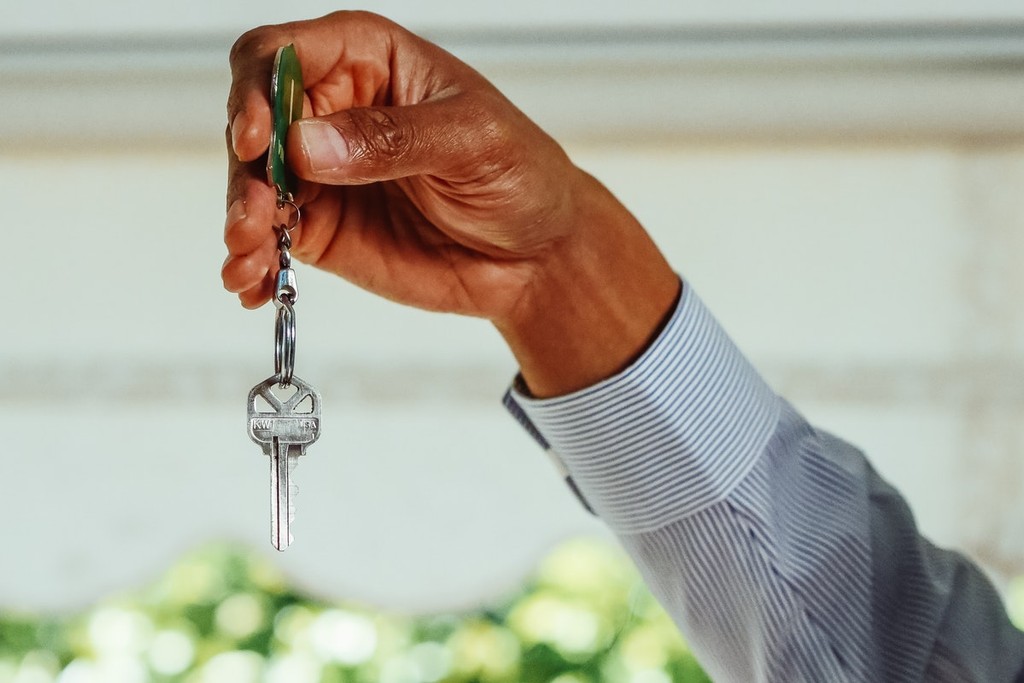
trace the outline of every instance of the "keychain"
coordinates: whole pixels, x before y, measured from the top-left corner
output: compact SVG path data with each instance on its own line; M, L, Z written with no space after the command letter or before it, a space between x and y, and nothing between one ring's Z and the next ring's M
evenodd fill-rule
M271 540L276 549L284 551L292 541L290 527L294 517L294 497L296 492L290 478L298 459L320 437L320 396L315 388L294 375L296 336L295 304L298 294L295 273L291 266L291 233L302 217L292 192L293 180L285 164L285 142L289 125L302 116L304 91L300 64L293 45L279 48L275 58L270 95L272 118L271 136L267 162L267 181L276 188L278 212L287 212L287 220L274 228L278 237L279 267L275 280L274 302L276 309L275 332L275 374L252 388L248 398L248 434L270 458L271 482ZM275 386L286 398L273 391Z

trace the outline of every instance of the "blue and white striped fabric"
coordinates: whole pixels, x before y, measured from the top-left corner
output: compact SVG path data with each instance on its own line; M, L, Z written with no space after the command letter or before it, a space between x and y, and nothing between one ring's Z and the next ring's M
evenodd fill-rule
M506 406L554 458L576 493L615 531L715 682L794 681L1013 682L1024 677L1024 635L1011 625L995 591L971 563L955 553L937 549L919 536L911 514L899 494L878 477L857 449L808 425L792 407L773 394L687 285L676 310L656 340L631 367L604 382L565 397L537 401L517 385L506 395Z

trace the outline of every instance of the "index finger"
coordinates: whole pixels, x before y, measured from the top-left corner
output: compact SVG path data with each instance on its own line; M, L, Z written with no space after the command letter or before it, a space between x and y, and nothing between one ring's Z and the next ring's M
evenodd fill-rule
M340 109L354 106L360 94L379 92L389 79L393 44L392 37L401 28L384 18L367 12L334 12L319 19L258 27L243 34L233 45L230 55L232 79L227 106L233 152L243 161L251 161L266 152L269 142L271 119L269 96L270 78L276 53L281 46L294 43L307 89L312 87L347 62L352 61L359 76L352 74L332 87L332 106ZM306 115L313 108L307 102Z
M268 86L274 57L278 46L273 38L279 27L261 27L243 34L233 45L230 55L232 78L227 104L231 148L238 160L244 162L252 161L265 153L269 144L271 117Z

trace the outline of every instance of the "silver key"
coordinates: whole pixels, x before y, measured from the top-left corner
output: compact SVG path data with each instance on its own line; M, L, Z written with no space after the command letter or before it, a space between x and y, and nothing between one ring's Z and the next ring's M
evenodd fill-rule
M279 384L279 375L274 375L252 388L248 400L248 432L251 439L262 447L264 453L270 457L271 481L271 541L277 550L284 551L292 543L291 524L294 518L294 498L296 491L291 482L291 475L299 456L304 455L307 447L320 437L320 395L313 387L297 377L292 376L289 387L294 387L295 393L283 399L273 392ZM260 410L256 401L263 398L270 410ZM291 388L284 388L281 393L289 392Z

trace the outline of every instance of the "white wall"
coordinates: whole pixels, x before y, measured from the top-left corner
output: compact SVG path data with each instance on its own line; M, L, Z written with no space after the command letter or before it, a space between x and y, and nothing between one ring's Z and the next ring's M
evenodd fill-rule
M925 529L940 541L965 546L1005 572L1020 571L1022 407L1020 234L1024 149L958 150L926 145L894 150L805 146L624 148L598 145L573 149L579 161L602 177L639 214L669 255L782 392L822 424L864 447L912 499ZM78 602L154 575L178 553L213 536L245 540L267 551L266 462L244 433L243 404L248 388L271 372L271 311L243 312L219 287L222 160L219 153L92 153L5 156L0 169L12 234L21 246L11 251L5 274L11 293L0 362L0 401L14 486L5 499L25 520L9 532L1 570L0 605L52 605ZM377 301L332 278L301 269L299 372L324 392L325 435L295 473L300 486L295 546L277 561L316 590L420 607L471 603L516 580L552 541L569 533L594 530L531 444L502 413L496 400L515 367L493 332L477 321L429 315Z
M226 39L207 40L190 12L123 14L110 2L81 17L39 2L6 26L9 35L78 31L86 41L0 45L0 202L4 207L6 314L0 326L0 421L11 486L4 499L19 517L0 553L0 607L75 605L158 574L179 552L214 537L240 539L260 548L313 590L416 609L471 604L510 586L556 538L601 528L578 509L535 447L502 413L497 399L516 368L494 333L480 322L399 309L307 268L300 271L298 371L324 394L324 435L295 472L300 488L294 547L282 556L269 550L266 461L243 431L247 389L271 373L272 313L242 311L220 287ZM481 66L632 208L777 388L822 425L865 447L881 470L906 491L931 536L967 549L1004 576L1023 571L1024 405L1024 277L1019 266L1024 245L1024 76L1013 26L987 32L966 25L917 39L910 32L804 33L759 29L723 46L711 34L659 35L655 50L641 32L606 44L571 30L560 45L503 32L499 8L403 5L401 11L444 25L488 24L500 32L456 35L449 46ZM177 34L175 41L93 38L101 31L157 29ZM202 29L230 31L238 17L207 2L195 17L216 11ZM686 9L757 22L759 9L708 5ZM899 18L881 2L824 10ZM973 3L977 17L1010 16L1018 6ZM778 16L815 16L809 5L790 4ZM642 20L668 3L629 4ZM551 2L521 16L559 19ZM619 5L609 5L594 21L612 24ZM967 6L937 7L939 19Z

